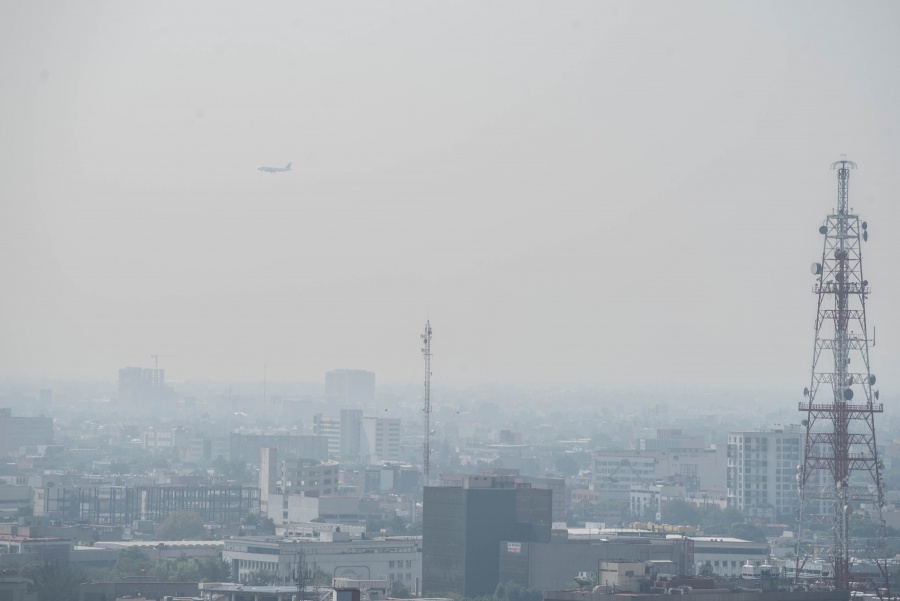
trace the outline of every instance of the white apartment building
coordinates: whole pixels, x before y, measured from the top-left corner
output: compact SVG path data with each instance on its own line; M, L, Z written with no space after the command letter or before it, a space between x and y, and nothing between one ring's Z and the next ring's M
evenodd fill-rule
M729 432L727 450L727 493L728 505L740 509L747 517L764 519L771 522L791 523L795 520L799 504L796 475L798 466L802 463L805 429L798 425L778 425L766 431L742 432Z

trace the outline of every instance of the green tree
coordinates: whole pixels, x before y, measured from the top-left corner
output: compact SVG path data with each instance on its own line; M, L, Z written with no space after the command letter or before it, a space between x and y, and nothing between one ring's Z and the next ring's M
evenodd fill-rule
M756 524L748 523L733 523L728 531L728 536L755 542L766 542L766 535L764 530Z
M700 522L700 513L697 507L683 500L676 499L668 501L663 505L662 512L662 521L667 524L676 525L697 526Z
M408 599L413 597L408 587L400 580L396 579L391 582L390 596L394 598L403 599Z
M153 563L142 549L136 546L132 546L121 550L113 569L114 574L118 578L125 578L134 576L145 575L147 571Z
M77 601L79 584L87 581L86 575L68 565L57 562L45 562L34 568L31 572L26 574L32 581L33 592L37 593L38 601Z
M262 569L257 571L249 573L245 577L241 579L241 584L252 586L265 586L275 584L277 581L277 574L272 571Z
M206 538L206 532L203 521L200 515L194 512L188 511L178 511L169 515L156 530L156 537L160 540L200 540Z
M222 559L222 551L218 550L215 555L198 560L200 569L200 580L208 582L215 582L226 581L231 578L231 566Z
M526 588L515 582L510 581L505 583L499 583L496 588L493 595L494 601L542 601L543 597L543 593L539 590Z

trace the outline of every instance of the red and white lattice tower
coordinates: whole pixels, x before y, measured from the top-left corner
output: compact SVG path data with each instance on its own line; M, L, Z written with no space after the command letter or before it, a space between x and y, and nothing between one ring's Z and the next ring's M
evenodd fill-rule
M883 410L870 366L866 303L870 290L863 274L862 245L868 238L867 223L851 212L848 203L849 172L857 166L846 159L831 164L838 176L838 203L836 212L827 216L819 231L824 237L822 260L811 265L816 281L813 288L818 300L811 379L798 410L805 413L806 438L802 463L797 467L799 491L799 530L795 577L812 571L803 568L811 562L824 567L816 574L839 590L871 588L874 581L871 572L864 576L852 566L854 559L874 560L886 582L886 565L883 560L883 520L884 492L881 474L882 466L876 444L875 415ZM867 538L851 538L851 527L856 523L874 524L879 536Z

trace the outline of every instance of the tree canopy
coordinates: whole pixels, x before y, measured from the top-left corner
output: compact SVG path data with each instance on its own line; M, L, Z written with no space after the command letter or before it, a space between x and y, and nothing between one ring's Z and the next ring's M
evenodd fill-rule
M179 511L171 514L162 522L156 530L156 537L160 540L199 540L203 539L207 536L203 521L200 515L194 512L186 511Z

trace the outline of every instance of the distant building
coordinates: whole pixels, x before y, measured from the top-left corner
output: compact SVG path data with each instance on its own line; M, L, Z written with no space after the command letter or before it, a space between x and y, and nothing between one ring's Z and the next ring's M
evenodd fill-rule
M493 477L510 478L516 483L529 485L533 488L548 489L552 490L552 522L566 522L566 479L561 477L542 477L521 475L519 469L513 468L486 468L479 471L479 475ZM467 474L441 474L440 481L440 486L462 486Z
M190 445L190 441L186 430L182 428L172 428L156 429L150 426L143 434L142 438L144 450L156 452L163 451L187 450Z
M0 455L5 456L17 453L22 447L53 445L53 419L46 417L31 417L13 416L10 408L0 408Z
M328 451L329 457L340 458L340 419L331 417L327 417L320 413L313 416L313 431L314 435L326 437L328 444Z
M420 488L420 469L407 464L385 463L380 465L371 465L365 468L364 475L364 492L368 494L401 493L410 493Z
M531 488L528 484L516 484L512 478L491 476L466 476L461 486L447 487L426 487L424 492L423 513L423 593L429 596L440 596L452 593L467 597L474 597L492 594L499 581L499 560L501 546L523 542L549 542L552 510L552 494L551 490Z
M261 448L261 455L259 475L260 499L260 503L261 511L268 516L268 507L269 495L279 493L279 475L277 455L277 449L267 448Z
M70 553L73 548L72 540L61 538L35 538L23 536L5 535L0 535L0 563L7 564L13 559L17 563L26 563L33 560L48 562L55 562L68 563Z
M362 422L362 439L360 443L360 453L364 463L368 465L386 462L396 462L400 460L400 429L401 423L399 418L363 417Z
M328 460L322 461L305 459L297 460L284 460L279 463L280 473L279 490L284 494L302 494L308 496L323 496L335 494L338 490L339 466L338 461Z
M239 524L247 514L259 512L259 487L232 485L228 486L48 486L34 489L32 499L33 516L43 516L69 524L79 522L100 525L123 525L130 528L136 520L145 520L160 523L171 514L178 511L190 511L199 514L204 522L225 525Z
M695 565L695 573L700 574L706 571L718 576L729 577L740 577L742 566L747 563L758 566L767 562L769 554L769 545L765 542L753 542L735 538L721 537L690 537L694 544L693 549Z
M794 523L799 504L796 476L798 465L802 464L805 435L805 429L798 425L779 426L766 431L744 432L731 432L728 436L727 455L728 459L727 480L728 505L740 509L747 517L763 519L771 523Z
M119 369L118 386L118 398L119 402L130 405L167 401L174 399L174 390L165 384L165 374L163 369L149 369L137 367L126 367Z
M500 582L513 581L526 588L542 590L556 590L575 587L574 578L581 573L590 573L596 576L599 562L605 560L616 560L650 562L670 566L665 572L677 574L689 574L693 564L693 544L688 540L665 539L661 536L643 539L627 537L620 540L598 534L594 540L570 539L565 538L558 540L555 532L553 541L548 543L524 543L502 546L500 550Z
M325 376L325 391L327 400L344 405L355 405L360 404L364 406L372 403L375 398L375 373L363 370L354 370L340 369L327 372Z
M245 578L251 573L264 569L275 573L279 584L293 584L292 573L296 570L298 557L302 553L310 570L323 572L332 578L346 578L374 580L400 581L413 592L422 575L422 550L420 541L413 539L359 540L329 541L287 540L276 537L240 537L224 541L223 559L232 566L232 581L237 582Z
M365 518L360 509L361 497L331 495L327 496L309 496L302 494L284 494L278 493L269 495L268 508L268 516L277 525L288 525L298 523L310 522L314 520L349 521L356 521Z
M277 448L278 456L284 458L306 458L322 460L328 457L327 440L321 436L279 433L275 434L264 434L233 432L229 436L230 444L230 459L250 463L256 465L260 460L262 448Z
M361 444L363 432L362 428L363 412L361 409L342 409L340 413L340 452L340 460L357 465L361 460Z
M616 451L598 450L594 456L592 476L592 482L593 490L600 491L604 500L611 499L624 501L630 499L631 486L655 481L657 477L656 467L657 459L637 451Z

